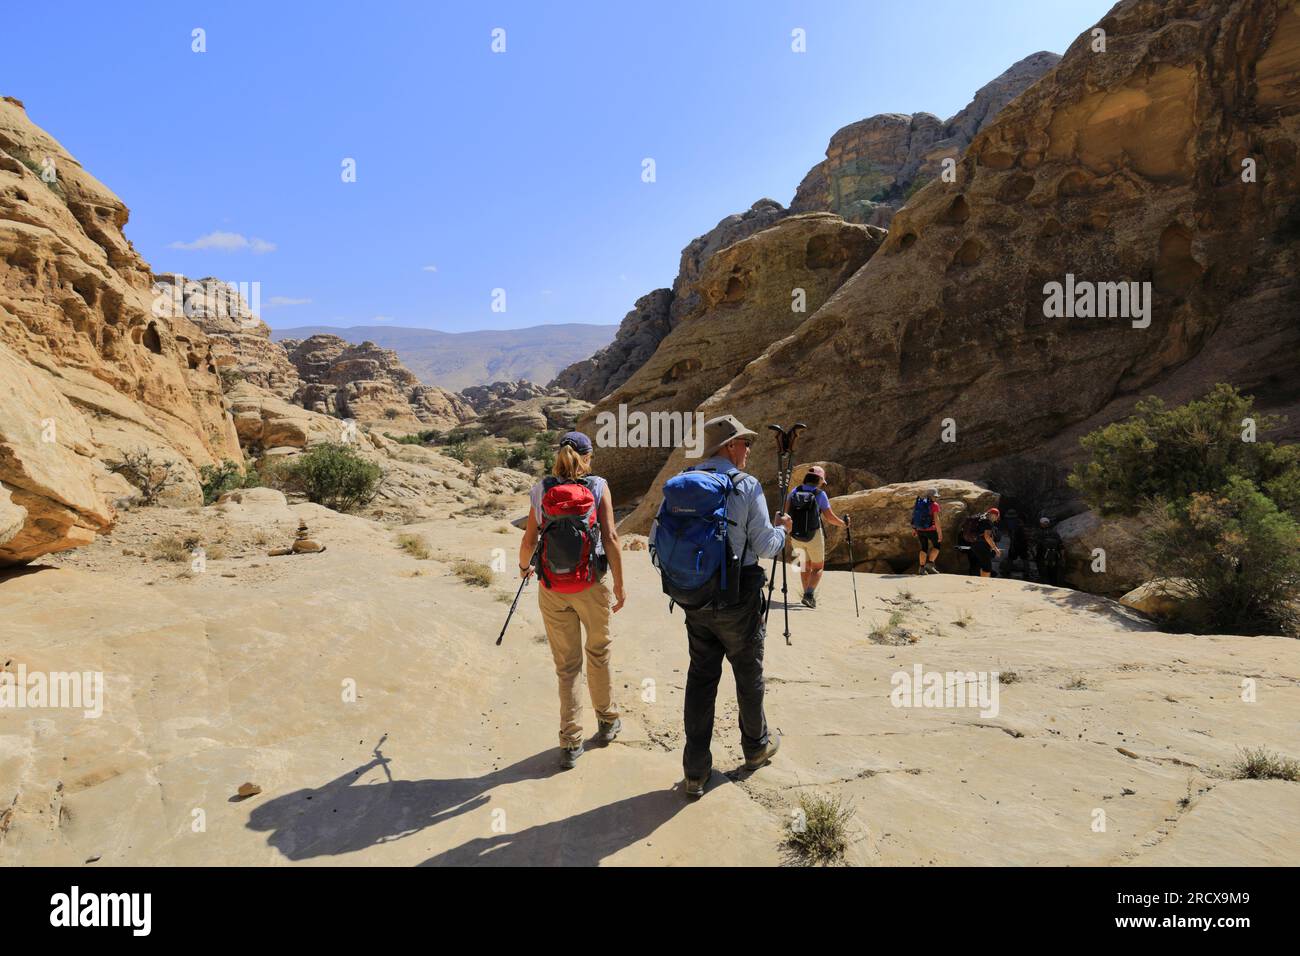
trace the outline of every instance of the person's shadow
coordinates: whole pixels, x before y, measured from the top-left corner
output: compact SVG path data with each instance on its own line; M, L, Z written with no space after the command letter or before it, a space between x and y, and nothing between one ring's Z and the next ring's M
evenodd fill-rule
M529 779L541 779L559 772L553 748L479 777L417 780L394 780L388 770L388 761L376 746L375 759L317 788L303 788L267 801L251 810L247 828L268 833L267 842L291 861L347 853L410 836L440 822L481 807L489 801L487 792L498 786ZM368 771L379 765L385 771L387 782L353 785Z
M646 792L563 819L530 827L516 833L508 832L477 838L426 860L421 866L594 866L618 851L648 837L685 807L686 801L678 789L680 784L670 789Z

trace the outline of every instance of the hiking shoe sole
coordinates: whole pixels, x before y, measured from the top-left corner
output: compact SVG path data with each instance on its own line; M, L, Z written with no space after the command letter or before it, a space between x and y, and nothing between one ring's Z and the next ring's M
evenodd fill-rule
M770 761L775 756L779 749L780 745L780 737L775 735L771 735L768 744L762 753L751 759L745 761L744 768L751 771L759 769Z
M699 799L704 793L708 778L694 778L686 777L684 780L684 794L689 799Z

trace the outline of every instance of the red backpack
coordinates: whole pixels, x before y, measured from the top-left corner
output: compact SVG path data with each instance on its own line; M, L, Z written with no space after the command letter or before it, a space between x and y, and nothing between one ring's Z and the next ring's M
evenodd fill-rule
M535 566L541 581L548 589L561 593L576 593L591 587L599 577L596 545L599 535L594 480L590 478L568 479L549 477L544 479L541 504L540 540Z

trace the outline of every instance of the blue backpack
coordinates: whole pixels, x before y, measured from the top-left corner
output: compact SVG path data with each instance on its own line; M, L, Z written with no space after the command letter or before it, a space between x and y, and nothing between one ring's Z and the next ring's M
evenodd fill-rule
M727 533L729 499L736 491L736 469L725 474L689 468L666 481L650 548L652 563L660 571L663 590L673 602L693 611L717 602L728 595L738 596L740 563L732 553Z
M911 520L911 527L915 529L925 529L934 526L932 514L931 500L926 497L917 497L915 502Z

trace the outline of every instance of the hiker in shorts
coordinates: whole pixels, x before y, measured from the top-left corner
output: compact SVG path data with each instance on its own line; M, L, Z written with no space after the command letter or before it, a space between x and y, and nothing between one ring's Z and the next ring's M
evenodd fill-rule
M939 515L941 510L938 488L930 488L925 496L917 498L914 504L911 525L914 536L917 538L919 547L919 561L918 574L938 574L937 562L942 541L942 533L939 523Z
M1053 526L1050 517L1042 516L1039 522L1040 527L1036 533L1034 543L1034 559L1038 572L1038 581L1057 587L1060 569L1064 561L1064 547L1062 538Z
M825 472L821 466L811 466L799 486L792 490L787 499L785 510L792 520L791 535L795 551L803 551L801 581L803 589L802 604L810 608L817 608L815 592L824 571L825 561L825 538L822 522L841 527L847 527L849 519L842 519L834 513L824 488Z
M758 561L781 554L792 523L788 515L778 514L775 527L769 520L766 502L758 479L744 472L756 434L727 414L704 423L705 459L677 478L695 472L711 472L726 477L731 484L726 492L726 544L735 570L728 588L718 590L712 600L693 610L679 600L685 615L690 659L684 698L684 793L689 798L700 798L712 773L711 745L717 692L724 658L730 663L736 687L741 742L745 770L758 770L776 754L781 738L769 732L764 709L763 659L765 639L763 586L766 578ZM672 560L665 554L682 549L681 539L671 539L671 525L662 508L650 538L660 560ZM668 501L671 481L665 485L665 505Z
M564 434L557 449L552 475L536 483L530 491L531 505L519 554L519 572L524 579L536 572L540 581L539 604L559 684L561 767L570 770L584 751L582 708L579 681L585 655L588 688L597 719L596 743L606 744L614 740L621 728L620 714L612 699L610 614L623 608L625 600L620 545L615 524L612 497L604 479L592 474L593 445L586 435L577 431ZM612 573L613 594L602 580L606 564Z
M970 551L973 562L979 569L979 577L992 577L993 561L995 557L1000 557L1002 553L995 540L995 532L1001 516L999 508L990 508L986 514L980 517L977 529L977 537Z

